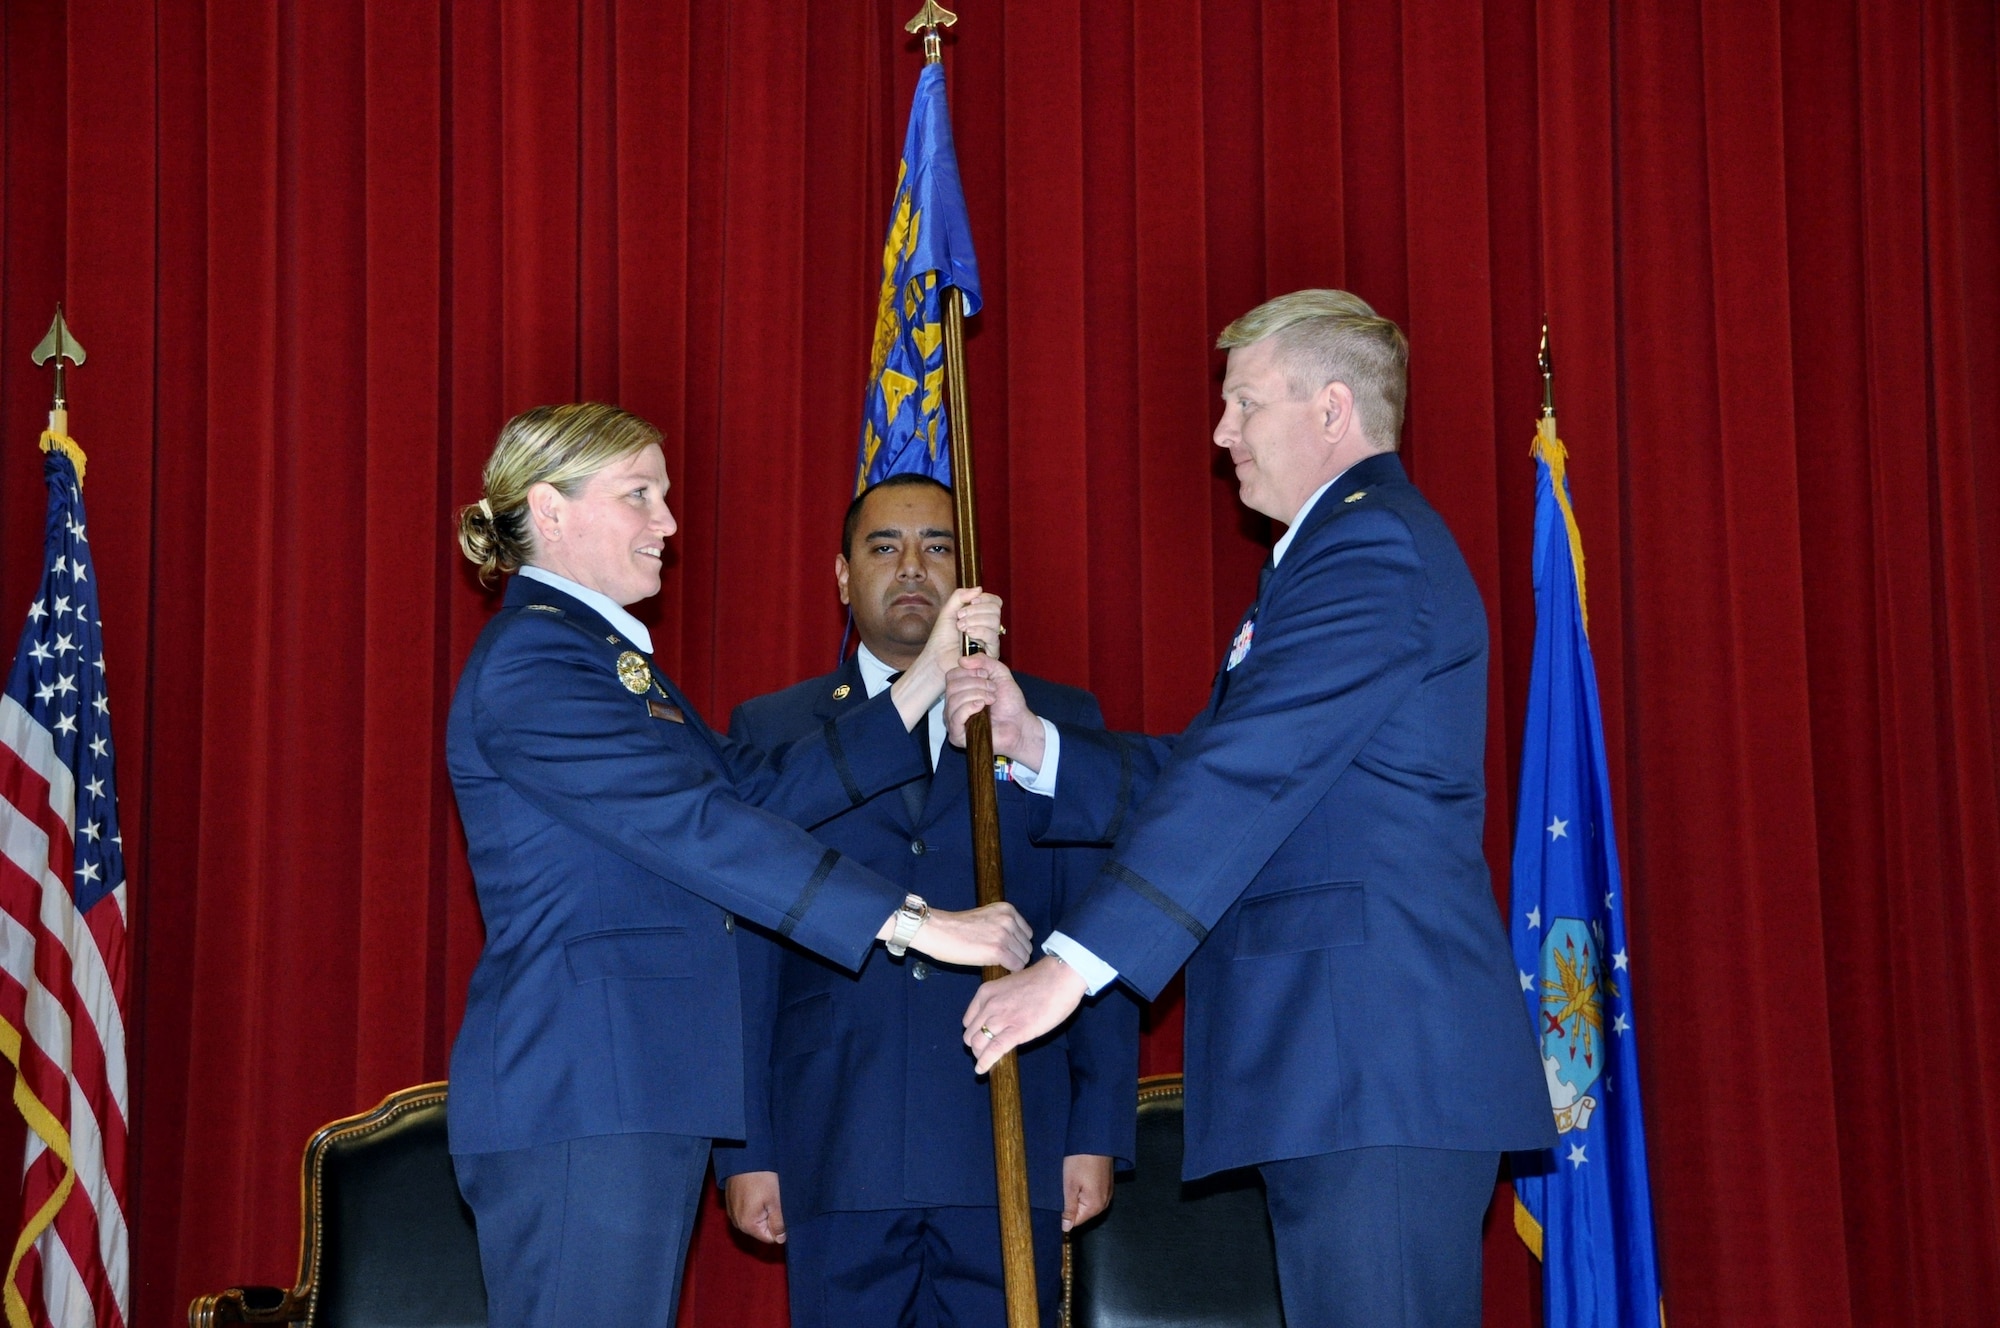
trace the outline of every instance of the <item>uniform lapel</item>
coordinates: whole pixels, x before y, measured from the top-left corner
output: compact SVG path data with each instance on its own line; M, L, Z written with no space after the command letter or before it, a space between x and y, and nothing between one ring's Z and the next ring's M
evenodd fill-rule
M849 708L859 705L868 699L857 656L850 656L841 667L822 679L823 685L814 702L814 715L823 722L836 719Z
M629 641L589 605L558 588L531 577L517 575L510 580L503 600L506 607L531 610L538 605L559 610L564 620L602 644L606 666L616 678L616 659L627 650L639 654L645 661L659 695L669 700L681 711L687 726L697 732L714 756L720 768L728 768L715 734L688 700L637 644Z
M688 727L698 732L722 765L727 768L717 736L675 684L649 659L656 687L680 709Z
M815 702L814 713L823 722L834 720L847 709L865 702L868 697L857 654L848 657L841 668L826 677L822 691ZM913 780L898 786L898 792L906 829L914 832L921 821L926 786L923 780Z
M1254 646L1254 627L1266 603L1290 573L1305 561L1303 547L1318 536L1339 512L1374 485L1407 484L1407 476L1396 453L1375 454L1356 463L1334 481L1314 505L1288 547L1284 561L1274 566L1268 559L1260 573L1256 597L1232 638L1215 678L1207 712L1211 716L1226 695L1230 672L1228 657L1246 629L1252 630L1251 650Z
M1223 659L1217 670L1213 683L1208 709L1211 714L1220 704L1226 693L1231 670L1230 657L1246 632L1254 632L1254 624L1260 614L1273 574L1273 566L1268 557L1259 573L1257 594L1251 606L1245 613L1225 650Z
M1274 593L1298 567L1305 563L1305 547L1319 538L1337 516L1372 488L1389 484L1406 485L1407 477L1397 454L1391 452L1372 455L1353 465L1333 483L1314 505L1287 550L1285 558L1277 567L1260 593L1260 599Z

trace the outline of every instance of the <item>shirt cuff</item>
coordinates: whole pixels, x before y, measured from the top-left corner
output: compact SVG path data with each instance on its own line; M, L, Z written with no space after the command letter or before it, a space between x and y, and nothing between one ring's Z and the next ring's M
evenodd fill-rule
M1041 768L1033 771L1017 760L1013 765L1013 779L1025 791L1047 797L1055 795L1060 757L1060 738L1056 726L1046 719L1038 716L1044 735L1045 749Z
M1080 943L1059 931L1054 931L1042 946L1044 952L1059 959L1075 971L1087 982L1086 994L1093 996L1116 981L1118 972Z

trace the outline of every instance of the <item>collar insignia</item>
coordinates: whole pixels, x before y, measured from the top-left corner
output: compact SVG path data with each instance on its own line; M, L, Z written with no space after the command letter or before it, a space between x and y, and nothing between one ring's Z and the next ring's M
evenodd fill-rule
M1361 500L1367 496L1367 490L1362 490L1354 493L1343 499L1344 503L1353 503Z
M836 687L832 693L832 699L837 701L846 699L851 694L851 687L847 684L843 683Z

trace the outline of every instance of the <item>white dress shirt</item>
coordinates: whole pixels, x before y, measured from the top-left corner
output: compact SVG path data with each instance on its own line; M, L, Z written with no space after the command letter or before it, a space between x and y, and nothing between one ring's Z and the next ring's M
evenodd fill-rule
M649 630L624 608L602 593L535 565L523 565L518 573L559 589L588 605L649 656L653 648Z

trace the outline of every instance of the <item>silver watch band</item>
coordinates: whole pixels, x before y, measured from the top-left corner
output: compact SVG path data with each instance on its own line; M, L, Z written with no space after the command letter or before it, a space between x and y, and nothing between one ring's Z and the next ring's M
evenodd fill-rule
M912 893L908 894L896 913L895 924L891 935L886 943L886 948L892 956L901 956L906 953L913 939L927 918L930 909L922 897Z

